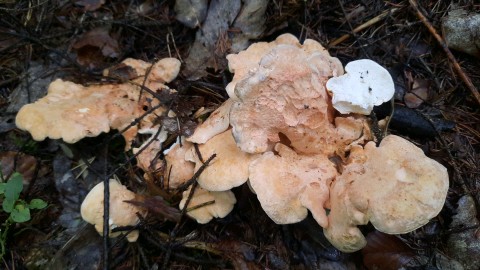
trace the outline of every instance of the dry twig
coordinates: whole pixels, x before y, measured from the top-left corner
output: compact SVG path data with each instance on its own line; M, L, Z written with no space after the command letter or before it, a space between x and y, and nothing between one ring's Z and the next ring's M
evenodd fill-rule
M371 19L357 27L352 30L352 34L355 34L379 22L386 17L391 14L392 14L400 9L398 8L393 8L383 12L377 16ZM350 34L346 34L342 36L333 41L328 44L328 47L332 47L337 45L341 43L347 39L351 36L353 36Z
M433 26L425 16L420 9L416 0L409 0L410 4L415 11L416 15L422 22L426 26L429 31L435 38L442 48L451 62L455 70L471 92L480 105L480 94L470 79L465 73L454 56L449 49L447 45L441 36L437 32Z

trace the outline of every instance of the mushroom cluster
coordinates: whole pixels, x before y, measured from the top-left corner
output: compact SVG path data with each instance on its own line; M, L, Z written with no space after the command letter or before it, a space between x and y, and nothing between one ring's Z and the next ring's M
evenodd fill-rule
M266 214L277 224L295 223L305 219L309 210L332 244L340 250L347 252L359 250L367 243L357 226L370 222L380 231L393 234L409 232L425 224L440 211L443 205L448 187L448 174L443 166L425 156L419 148L400 137L389 135L376 147L367 116L373 107L391 99L394 92L393 82L387 70L370 60L355 61L346 65L346 75L339 60L331 56L318 42L308 39L302 44L292 35L286 34L269 43L262 42L251 45L247 50L228 56L230 70L236 74L226 90L230 98L217 109L187 140L183 147L176 147L167 153L167 169L171 178L176 174L184 173L178 162L189 164L190 172L184 179L191 177L204 163L204 159L216 154L216 156L198 177L198 182L203 192L225 192L248 181ZM205 222L204 217L187 212L201 223ZM176 156L175 160L168 162L170 156ZM192 143L198 144L198 149L193 148ZM226 208L231 209L231 200Z
M316 41L308 39L301 44L293 35L283 34L273 41L254 43L247 50L227 56L230 71L234 73L234 78L226 87L229 98L187 138L179 137L177 142L164 152L163 146L167 133L154 121L154 117L167 111L154 94L161 89L172 91L164 84L176 78L180 65L179 61L171 58L164 59L152 65L142 61L130 59L124 61L119 73L133 73L133 81L112 85L84 86L60 80L53 82L46 97L21 109L17 117L17 126L30 132L35 139L60 138L72 143L86 136L94 136L112 129L127 130L123 134L127 142L127 150L137 133L152 135L141 147L132 150L138 154L137 165L145 171L145 179L151 183L162 173L168 188L182 188L195 177L200 187L184 191L179 207L200 223L208 223L211 219L225 217L233 208L236 201L232 188L248 183L267 215L278 224L296 223L307 217L309 211L323 229L327 239L339 250L351 252L361 249L367 242L357 226L370 222L380 231L392 234L409 232L425 224L440 212L446 197L448 186L448 173L443 166L425 156L421 149L402 138L392 135L387 136L376 146L367 116L375 106L391 99L394 92L393 82L387 70L370 60L353 61L345 67L345 74L341 63ZM144 117L135 125L130 124L151 109L154 113ZM129 208L130 204L120 203L118 207ZM125 223L112 220L113 224L121 226ZM165 160L157 160L162 150ZM106 75L116 75L114 69ZM155 90L144 92L144 88Z
M124 60L121 65L114 70L106 70L104 75L117 77L115 73L124 73L128 74L130 81L116 84L102 84L86 86L58 79L51 83L48 89L48 94L34 103L23 106L16 116L16 125L21 129L28 131L35 140L43 140L47 137L54 139L62 139L68 143L74 143L85 137L94 137L103 132L108 132L112 129L122 130L126 143L126 149L130 148L132 141L139 130L147 130L153 127L153 116L162 114L167 108L160 106L158 99L152 98L156 90L170 91L165 84L173 80L177 75L180 69L180 62L173 58L165 58L152 65L141 60L131 59ZM147 110L156 107L155 113L143 118L139 125L129 126L132 122ZM144 89L153 89L154 91L148 92Z
M74 143L85 137L93 137L113 129L121 131L126 143L125 150L129 150L137 134L149 134L150 138L139 148L134 148L132 152L137 153L137 165L145 171L145 179L152 179L151 171L160 170L162 162L152 162L162 147L162 143L166 140L167 134L155 121L158 116L167 112L167 107L163 105L158 95L163 91L175 92L165 84L175 79L180 69L180 61L173 58L164 58L153 64L135 59L126 59L120 64L104 72L104 76L114 79L119 79L121 83L109 83L86 86L59 79L50 84L47 95L34 103L26 105L19 110L16 119L16 124L20 129L27 130L35 140L42 140L48 137L54 139L61 139L68 143ZM140 197L116 181L111 180L109 185L110 191L110 208L109 225L111 229L120 226L129 226L137 224L139 220L137 214L145 215L146 211L126 202L128 200L136 200ZM100 183L91 190L82 204L81 213L84 220L94 225L99 234L103 234L103 183ZM134 231L127 235L128 241L135 241L138 237L138 231ZM113 232L112 237L120 235Z

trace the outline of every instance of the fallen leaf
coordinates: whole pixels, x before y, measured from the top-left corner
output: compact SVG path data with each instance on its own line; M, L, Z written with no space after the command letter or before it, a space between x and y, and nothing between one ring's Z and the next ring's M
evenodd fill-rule
M171 221L176 222L180 221L181 214L179 210L169 205L163 198L159 196L149 197L145 198L143 202L135 201L126 201L132 204L138 206L143 207L149 211L150 213L154 213L158 216L163 217Z
M35 157L18 152L10 151L6 152L0 152L0 159L1 169L3 177L6 177L10 175L14 172L19 172L23 177L25 183L29 183L34 176L37 164L37 161Z
M413 250L394 235L390 235L375 231L367 235L367 246L362 251L364 265L369 269L395 270L409 267L418 266L416 255Z
M72 47L77 53L77 62L81 65L86 66L92 68L97 68L102 67L105 58L115 58L119 56L120 50L119 45L117 40L112 37L109 33L108 29L103 27L99 27L89 31L83 34L80 38L76 40Z
M429 80L416 78L413 81L412 90L407 93L406 93L404 97L404 101L407 107L412 108L416 108L420 106L423 102L427 100L429 92L430 82Z

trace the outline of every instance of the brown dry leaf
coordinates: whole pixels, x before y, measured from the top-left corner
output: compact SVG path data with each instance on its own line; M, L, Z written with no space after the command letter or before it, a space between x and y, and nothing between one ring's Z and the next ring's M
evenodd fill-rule
M108 29L103 27L99 27L89 31L83 34L80 38L75 41L72 47L77 53L77 61L80 65L87 66L91 68L99 68L104 61L105 57L111 58L115 58L119 56L120 50L119 45L117 40L112 37L109 33Z
M423 102L427 100L429 92L430 82L429 80L416 78L413 81L413 83L411 91L405 94L404 99L404 101L407 107L412 108L416 108L420 106Z
M37 164L37 161L35 157L21 153L12 151L5 152L0 152L0 159L1 169L3 177L6 177L10 175L14 172L18 172L23 175L24 181L29 182L34 176Z
M417 259L413 250L394 235L390 235L375 231L367 235L367 246L362 250L364 266L371 270L377 269L388 270L395 270L400 269L403 267L416 265Z
M105 5L105 0L77 0L79 1L75 1L75 4L83 7L84 9L84 11L94 11L101 7L104 3Z
M169 203L159 196L153 197L148 197L143 200L143 202L135 201L127 201L136 206L142 207L148 210L149 213L153 213L155 217L163 218L167 219L173 222L179 222L181 215L180 211L176 208L172 207Z

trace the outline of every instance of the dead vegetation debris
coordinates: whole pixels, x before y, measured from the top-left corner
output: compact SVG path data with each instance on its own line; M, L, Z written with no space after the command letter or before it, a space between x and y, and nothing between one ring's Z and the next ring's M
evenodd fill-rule
M265 29L253 39L269 41L288 31L303 40L307 38L314 39L328 47L330 54L339 58L343 63L362 58L372 59L388 69L395 81L396 91L391 132L412 138L429 155L449 168L451 182L447 202L441 213L426 226L407 235L389 236L377 232L369 225L361 229L368 233L369 245L361 252L346 256L333 249L317 229L306 221L296 225L281 226L274 224L265 214L246 186L233 189L239 201L231 215L203 226L192 222L176 209L182 192L161 188L164 178L145 183L142 172L133 162L135 155L122 153L124 145L111 133L70 146L55 141L33 142L26 134L14 129L11 118L22 104L38 99L43 85L57 76L80 83L102 82L101 69L113 66L128 57L151 61L165 57L174 57L182 60L182 69L188 70L188 55L204 24L195 21L194 29L184 26L176 20L175 1L61 1L3 1L0 6L0 118L0 156L4 175L10 174L12 170L21 171L29 183L28 190L22 197L39 196L51 205L48 209L39 213L28 223L19 225L6 240L8 252L1 263L7 269L44 269L48 266L69 270L79 266L85 269L196 269L200 267L215 269L321 269L328 266L340 269L396 269L403 267L438 269L472 269L461 254L470 254L471 250L456 252L452 239L458 237L470 243L477 239L480 180L480 99L477 90L480 86L479 60L447 48L440 33L441 24L456 1L467 12L480 13L480 5L474 1L404 0L387 1L375 0L291 0L269 1L265 9ZM222 25L222 31L209 41L209 52L218 58L205 65L203 58L195 64L201 75L193 81L187 80L188 72L168 85L179 92L165 99L176 116L159 115L158 120L172 134L166 145L173 143L175 135L190 135L199 120L204 118L226 98L224 88L232 78L220 57L231 51L232 40L241 30L232 24L236 14ZM133 228L120 229L141 231L138 243L128 244L121 238L110 241L108 261L102 260L102 242L96 233L80 225L78 214L80 199L96 181L114 173L131 189L149 193L151 197L142 204L153 212ZM128 70L116 70L119 81L131 79ZM457 220L461 217L472 222L473 226L461 226ZM463 209L465 198L471 198L470 209ZM0 211L0 221L6 215ZM384 115L392 114L388 108ZM412 114L420 120L413 121ZM74 256L78 252L83 259Z

